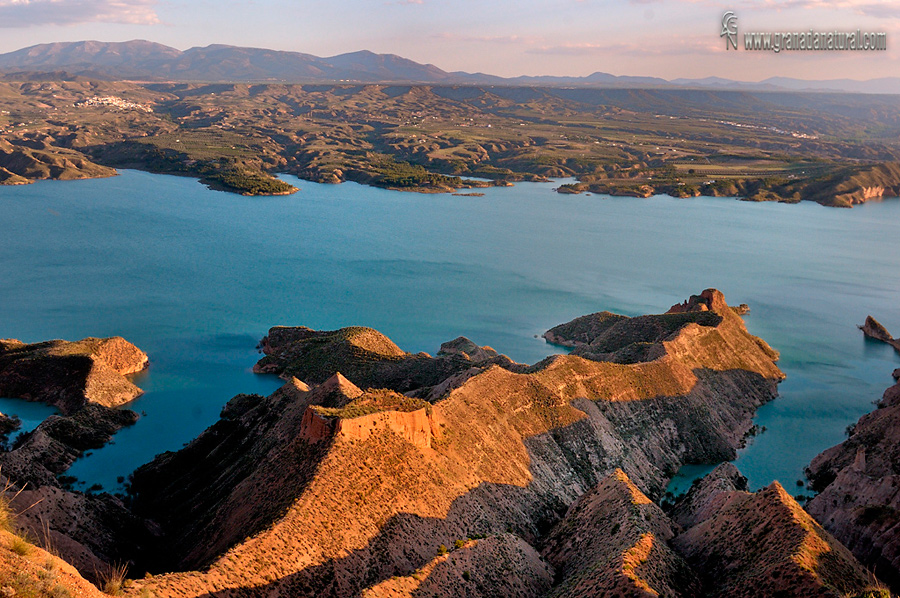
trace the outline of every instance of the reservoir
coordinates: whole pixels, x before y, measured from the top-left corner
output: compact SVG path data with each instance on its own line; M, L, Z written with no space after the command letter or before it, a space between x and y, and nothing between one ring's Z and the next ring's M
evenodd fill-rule
M891 347L864 339L857 327L869 313L900 337L900 200L867 204L848 210L804 204L747 203L725 198L636 198L556 194L555 183L521 183L509 188L485 188L483 197L402 193L353 184L323 185L283 176L302 191L286 197L246 197L208 190L194 179L127 171L115 178L68 182L46 181L20 187L0 187L0 336L26 341L121 335L148 353L152 366L134 379L147 393L127 406L143 415L137 424L116 434L113 443L76 462L70 471L86 488L96 483L113 492L131 471L164 450L176 450L218 419L220 409L235 393L269 393L280 385L278 378L252 374L258 340L274 325L303 325L322 330L358 324L379 329L406 351L436 353L441 343L461 335L529 364L560 350L535 337L554 325L603 309L629 315L661 312L708 287L720 288L729 304L748 303L747 327L781 353L780 367L787 374L778 399L760 409L755 422L763 431L742 451L736 463L755 489L777 479L793 494L809 493L796 484L812 457L845 437L844 430L879 399L900 359ZM16 413L16 401L4 400L0 411ZM23 421L35 418L33 411L23 410Z

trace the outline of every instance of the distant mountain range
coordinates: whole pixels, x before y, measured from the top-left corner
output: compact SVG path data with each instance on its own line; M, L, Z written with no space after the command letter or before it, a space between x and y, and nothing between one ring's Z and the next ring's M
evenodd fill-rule
M100 78L126 80L230 82L243 81L277 81L301 83L340 82L372 83L376 82L565 87L620 87L624 88L677 87L744 90L801 91L834 91L860 93L900 93L900 76L861 81L847 79L809 80L775 77L759 82L744 82L716 77L668 80L652 77L617 76L599 71L585 77L525 76L506 78L482 73L448 72L430 64L421 64L396 55L361 51L324 58L302 53L222 45L191 48L185 51L149 41L135 40L127 42L107 42L89 41L42 44L0 55L0 70L8 78L33 78L51 74L55 78Z

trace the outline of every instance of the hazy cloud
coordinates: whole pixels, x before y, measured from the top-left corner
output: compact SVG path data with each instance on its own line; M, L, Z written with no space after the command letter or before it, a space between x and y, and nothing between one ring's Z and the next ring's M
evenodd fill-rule
M494 44L500 44L532 45L546 41L543 37L514 35L496 36L475 35L445 32L436 34L432 36L438 39L447 40L455 42L467 42Z
M528 53L551 55L590 56L601 56L616 55L634 57L655 57L677 55L705 55L718 48L717 44L704 40L694 40L681 43L677 47L665 46L652 46L640 43L601 44L595 43L570 43L558 45L542 46L527 50Z
M826 13L838 9L850 10L862 15L891 18L900 18L900 4L892 0L887 1L869 0L733 0L728 3L728 8L762 8L780 11L794 9L818 9ZM721 0L627 0L631 4L662 3L704 5L719 8L723 7Z
M45 25L67 25L97 22L131 24L156 24L160 22L154 8L157 0L134 0L130 1L116 0L0 0L0 27L12 28Z

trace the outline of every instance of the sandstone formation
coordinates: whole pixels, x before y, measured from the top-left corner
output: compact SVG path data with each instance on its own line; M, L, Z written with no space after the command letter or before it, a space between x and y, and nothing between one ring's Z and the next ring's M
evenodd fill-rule
M515 535L505 533L483 539L459 540L444 554L438 556L409 576L392 578L363 591L362 598L414 598L426 596L451 596L463 598L494 598L498 596L512 596L524 598L543 598L553 583L553 573L534 548Z
M729 498L739 496L738 492L746 492L748 488L747 480L732 463L723 463L693 485L687 494L678 500L671 514L673 520L679 525L685 528L689 528L707 519L720 509Z
M91 578L110 563L141 559L141 551L149 532L144 522L133 517L121 501L109 495L94 496L65 490L59 478L84 451L103 447L120 428L136 423L138 415L131 410L111 408L131 400L143 392L124 377L147 367L147 355L120 337L104 339L88 338L76 342L52 341L28 345L15 340L0 340L0 394L54 405L64 414L49 416L32 431L19 436L12 447L0 453L0 483L11 489L19 527L35 538L49 541L57 554Z
M553 344L569 347L576 347L586 345L603 334L607 330L618 322L626 321L630 318L607 311L582 316L564 324L559 325L549 330L542 335L547 341Z
M708 290L698 300L706 308L659 316L624 319L593 337L584 336L585 355L554 355L531 367L518 364L458 338L435 357L406 354L381 334L361 327L321 333L304 328L274 328L264 341L259 370L276 372L291 380L270 397L240 396L224 409L222 419L181 451L166 454L134 473L134 512L159 524L161 533L154 571L183 571L154 577L142 585L160 596L240 595L347 596L378 588L393 577L407 578L431 564L440 545L451 546L455 540L510 533L537 547L577 500L619 467L645 496L660 496L670 475L683 463L733 459L757 407L772 398L783 375L773 363L778 354L751 334L717 291ZM628 571L664 584L678 561L646 533L667 535L652 524L635 537L625 558ZM647 555L662 565L653 575L637 564ZM631 529L623 531L621 547L633 540Z
M0 596L12 598L17 597L59 597L66 596L88 598L105 598L108 596L82 577L72 565L40 547L34 545L6 530L0 530Z
M900 471L900 384L896 384L886 390L875 411L863 416L850 430L850 436L846 441L821 453L810 464L807 473L814 489L820 492L807 506L809 513L846 546L896 592L900 592Z
M489 347L479 347L464 337L443 344L438 356L434 358L425 353L410 354L403 351L384 335L373 329L361 327L350 327L335 331L315 331L305 327L272 327L259 345L266 356L253 367L256 373L274 373L286 377L295 377L309 384L320 384L339 370L355 383L364 388L390 388L399 392L417 391L421 393L455 375L474 367L495 364L508 369L519 370L523 368Z
M148 356L120 336L102 339L88 338L73 342L57 340L31 344L27 344L11 339L0 339L0 395L55 405L64 415L72 414L87 403L94 403L108 407L115 407L131 401L143 392L124 376L138 372L147 366Z
M754 598L761 596L817 596L835 598L862 595L877 582L851 553L811 518L793 498L776 482L755 493L729 489L735 473L726 470L712 473L694 487L687 499L690 506L681 508L681 516L695 524L673 540L672 546L702 575L706 595Z
M863 325L859 327L867 337L884 342L892 346L896 350L900 353L900 339L894 339L885 327L879 322L869 315Z
M662 510L634 485L622 470L616 470L573 504L563 520L555 526L544 542L543 556L556 568L559 581L547 596L554 598L575 598L585 596L653 596L688 597L700 595L699 578L668 545L679 529Z

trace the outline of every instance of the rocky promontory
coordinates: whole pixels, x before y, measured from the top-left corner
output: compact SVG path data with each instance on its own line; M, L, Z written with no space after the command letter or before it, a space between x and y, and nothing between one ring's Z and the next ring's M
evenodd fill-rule
M900 339L894 339L885 327L873 317L870 314L863 325L859 327L863 332L866 337L883 342L892 346L896 350L900 353Z
M96 573L112 563L135 559L149 533L143 522L132 516L121 500L107 494L94 495L95 488L86 494L67 490L61 476L85 451L102 447L123 427L134 424L139 418L134 411L116 408L143 393L125 377L146 368L147 355L119 336L105 339L87 338L76 342L56 341L28 344L13 340L0 340L0 395L55 405L62 413L48 417L33 430L21 435L0 454L0 484L9 490L18 528L39 539L92 580L97 581Z
M124 376L144 370L149 361L145 353L121 337L106 338L87 338L73 342L58 340L29 344L11 339L0 339L0 396L43 402L56 407L64 414L72 414L89 402L108 407L116 407L135 399L143 392Z
M289 381L270 397L240 395L223 410L222 419L179 452L164 454L135 473L132 482L134 512L158 524L161 534L151 572L175 571L140 583L159 596L241 595L344 596L388 588L391 578L423 577L443 547L478 539L477 550L487 550L495 541L478 540L511 533L538 551L575 502L618 469L646 497L660 497L670 476L685 462L711 462L734 458L758 406L774 398L783 375L774 363L778 354L748 331L717 290L707 290L704 310L622 319L612 328L582 337L589 350L583 355L554 355L532 366L521 365L463 338L444 345L436 357L406 353L374 329L354 328L320 332L304 328L272 328L261 346L265 354L257 369L281 375ZM654 527L638 527L622 536L623 567L640 577L645 553L675 567L654 580L680 579L680 566L664 546L665 540L651 541L645 533L666 534ZM521 555L514 560L538 581L529 551L496 541ZM581 566L560 555L559 569L575 573Z
M0 458L4 476L10 470L30 485L14 487L17 523L75 566L86 579L99 582L111 563L127 563L132 576L126 595L166 597L242 596L405 598L432 596L571 598L586 596L807 596L841 598L877 595L877 580L776 483L753 494L734 465L722 464L666 510L655 502L681 464L716 462L736 456L757 407L774 397L782 374L775 364L777 353L750 333L719 291L708 289L662 314L630 318L602 312L555 327L546 337L573 346L572 354L551 356L533 365L520 364L462 337L443 344L436 355L406 353L378 331L357 327L326 331L276 326L263 341L259 371L280 374L287 382L270 396L238 394L222 408L220 420L179 451L165 453L133 473L127 498L66 491L56 477L82 449L102 442L136 415L89 402L70 415L50 417Z

